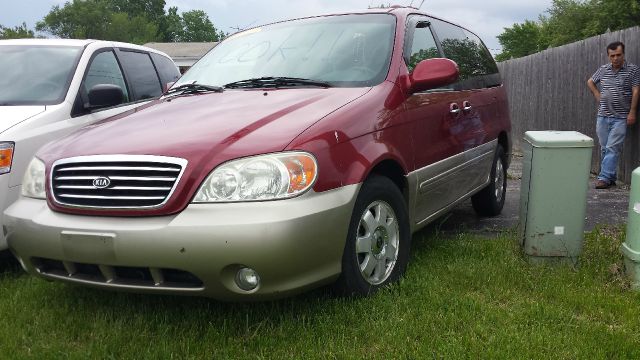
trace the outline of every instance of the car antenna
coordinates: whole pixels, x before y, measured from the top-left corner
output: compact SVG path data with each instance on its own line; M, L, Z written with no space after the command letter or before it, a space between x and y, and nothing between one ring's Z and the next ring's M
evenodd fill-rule
M250 27L258 21L258 18L247 25L243 27L238 26L234 27L230 27L231 29L236 30L236 32L244 31Z

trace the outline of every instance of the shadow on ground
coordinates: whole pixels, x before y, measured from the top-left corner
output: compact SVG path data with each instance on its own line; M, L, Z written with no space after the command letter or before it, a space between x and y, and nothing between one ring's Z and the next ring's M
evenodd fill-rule
M23 272L18 262L12 255L10 252L5 250L6 251L0 251L0 275L7 273L18 273Z

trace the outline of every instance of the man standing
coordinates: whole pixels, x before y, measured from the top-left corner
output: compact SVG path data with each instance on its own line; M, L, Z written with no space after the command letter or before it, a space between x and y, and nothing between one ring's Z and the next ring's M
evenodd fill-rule
M599 104L596 129L601 149L601 169L595 184L595 189L605 189L615 184L618 159L621 153L627 125L633 125L636 121L636 113L640 91L640 72L638 66L626 62L624 57L625 45L621 42L613 42L606 47L610 63L600 67L586 83Z

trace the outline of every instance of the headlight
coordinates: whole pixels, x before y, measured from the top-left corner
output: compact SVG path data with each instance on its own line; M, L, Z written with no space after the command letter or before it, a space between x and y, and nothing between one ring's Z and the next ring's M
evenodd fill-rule
M214 170L205 180L198 191L193 202L197 203L210 202L224 202L255 201L281 199L297 196L308 190L313 184L317 175L317 164L315 159L312 155L302 152L287 152L275 154L264 155L236 160L223 164Z
M42 161L35 157L34 157L28 166L23 179L22 186L22 195L28 197L42 199L46 199L45 186L45 165Z
M0 142L0 174L9 173L11 169L14 150L14 142Z

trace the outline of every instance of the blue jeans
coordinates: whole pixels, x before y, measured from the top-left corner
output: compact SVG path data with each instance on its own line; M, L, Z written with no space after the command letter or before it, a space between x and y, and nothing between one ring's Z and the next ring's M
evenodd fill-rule
M618 160L622 151L623 142L625 137L627 124L625 118L619 118L598 116L597 121L596 132L598 137L601 150L601 169L597 179L611 183L615 181L617 177L616 175Z

